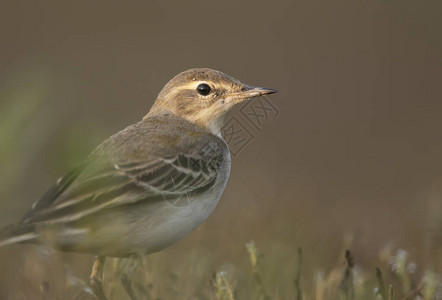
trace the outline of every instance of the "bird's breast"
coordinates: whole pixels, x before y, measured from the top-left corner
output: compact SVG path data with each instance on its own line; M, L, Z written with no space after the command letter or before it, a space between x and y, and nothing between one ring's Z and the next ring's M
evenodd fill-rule
M138 226L138 230L132 232L131 242L135 241L140 244L134 246L144 253L152 253L163 249L174 243L187 235L207 219L214 209L219 201L227 183L230 173L230 157L229 155L219 170L213 186L201 193L195 194L188 194L178 199L166 200L159 202L154 209L155 215L151 214L153 207L147 208L146 213L142 211L138 211L142 225Z

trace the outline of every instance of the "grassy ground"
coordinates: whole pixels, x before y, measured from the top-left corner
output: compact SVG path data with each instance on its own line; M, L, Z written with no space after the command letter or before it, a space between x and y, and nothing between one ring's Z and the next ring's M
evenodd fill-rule
M183 253L173 252L159 253L144 257L138 270L134 282L134 287L140 299L206 299L221 300L244 299L314 299L318 300L339 299L381 299L385 300L416 299L442 299L442 282L435 265L424 266L418 265L406 250L387 248L379 251L377 260L370 265L358 264L358 253L352 253L350 249L342 251L330 268L327 267L316 269L306 262L313 258L301 248L291 250L263 245L258 247L253 241L243 246L243 255L238 258L232 257L231 264L226 256L220 261L217 252L211 253L200 248L192 252ZM89 265L93 261L87 256L52 252L31 246L18 246L2 251L1 268L9 272L1 274L0 299L94 299L87 284ZM107 259L105 267L105 292L110 299L127 299L119 281L124 263L123 259ZM4 260L5 256L14 257L14 262Z

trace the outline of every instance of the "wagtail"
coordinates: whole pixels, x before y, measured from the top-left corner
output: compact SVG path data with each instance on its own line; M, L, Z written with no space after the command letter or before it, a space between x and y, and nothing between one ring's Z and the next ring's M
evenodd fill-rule
M231 161L228 146L221 136L224 115L235 106L256 97L276 93L275 89L248 86L230 76L218 71L204 68L186 70L177 75L164 86L148 114L140 121L113 135L98 146L83 163L55 183L31 209L19 223L3 229L0 235L0 246L16 243L40 243L64 251L84 252L97 255L90 281L94 294L101 299L105 299L101 284L104 257L128 257L135 261L137 257L161 250L187 235L205 220L214 209L223 192L229 177ZM132 299L136 298L130 282L136 264L129 259L122 283ZM187 205L174 205L183 200Z

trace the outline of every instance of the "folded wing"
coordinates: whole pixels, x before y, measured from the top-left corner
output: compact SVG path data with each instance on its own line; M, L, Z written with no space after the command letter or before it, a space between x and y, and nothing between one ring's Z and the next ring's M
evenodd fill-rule
M32 209L21 222L26 224L39 223L60 223L74 221L86 216L98 213L104 210L126 205L130 205L144 201L171 201L210 189L214 183L221 164L215 157L206 159L198 155L189 155L179 154L173 157L158 158L147 161L139 161L116 163L90 161L82 165L64 177L60 178L54 186L34 205Z

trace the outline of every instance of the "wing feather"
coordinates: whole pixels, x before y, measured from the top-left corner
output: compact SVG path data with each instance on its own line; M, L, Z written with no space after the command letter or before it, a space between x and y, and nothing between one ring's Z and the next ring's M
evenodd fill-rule
M135 203L142 201L156 201L160 199L172 200L203 191L211 187L215 181L218 169L213 167L213 162L200 157L180 154L170 158L159 158L145 162L133 162L99 164L95 165L93 162L83 165L59 180L25 217L22 223L56 223L73 221L92 214L98 213L102 210Z

